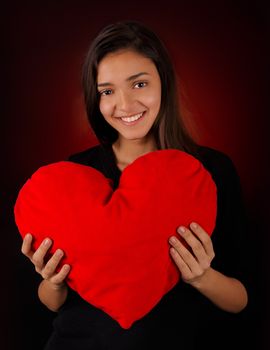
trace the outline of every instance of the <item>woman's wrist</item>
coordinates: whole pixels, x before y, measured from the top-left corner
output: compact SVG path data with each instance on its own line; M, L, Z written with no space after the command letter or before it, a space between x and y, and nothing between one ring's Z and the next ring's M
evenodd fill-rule
M208 269L204 271L204 273L200 276L197 277L192 280L187 282L189 284L193 287L199 291L203 289L209 282L209 280L211 277L215 272L210 266Z
M48 287L46 288L49 288L56 291L62 291L67 288L67 286L65 282L57 283L59 284L54 283L49 280L44 279L42 282L43 286L44 284Z
M68 294L68 290L67 286L65 282L63 282L60 284L55 284L48 280L43 280L40 285L38 291L38 293L40 301L52 311L57 312L61 306L62 306L66 299Z

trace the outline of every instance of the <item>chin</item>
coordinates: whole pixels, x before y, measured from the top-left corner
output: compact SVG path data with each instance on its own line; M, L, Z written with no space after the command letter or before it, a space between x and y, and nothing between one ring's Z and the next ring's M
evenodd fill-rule
M121 134L119 133L120 136L124 139L132 141L139 140L145 138L147 135L147 133L140 134L134 135L127 135Z
M142 139L148 136L151 129L150 127L148 131L148 128L145 132L145 129L140 131L141 130L134 131L136 130L130 130L130 132L124 132L118 131L119 136L124 139L129 140L137 140Z

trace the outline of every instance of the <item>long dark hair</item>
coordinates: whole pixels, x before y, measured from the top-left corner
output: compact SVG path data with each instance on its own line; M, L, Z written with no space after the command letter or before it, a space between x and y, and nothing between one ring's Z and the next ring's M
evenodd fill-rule
M182 150L195 155L197 147L196 143L189 134L185 126L180 112L176 78L172 62L165 47L156 34L144 25L136 21L122 21L107 26L101 30L91 44L85 59L82 71L82 80L86 109L89 122L100 143L104 146L112 145L118 137L118 132L108 124L101 114L99 107L99 95L97 89L97 71L99 62L108 54L123 49L130 49L152 60L156 67L160 76L161 82L161 103L160 110L151 130L154 136L158 149L162 149L173 148Z

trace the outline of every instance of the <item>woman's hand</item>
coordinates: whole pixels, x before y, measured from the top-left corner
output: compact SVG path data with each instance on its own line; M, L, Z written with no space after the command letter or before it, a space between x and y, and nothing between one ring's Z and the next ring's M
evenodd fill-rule
M191 223L190 229L180 226L177 230L184 240L182 244L180 240L173 236L169 239L171 245L170 252L173 259L181 273L183 281L191 285L218 307L226 311L236 313L241 311L246 307L248 300L247 292L245 286L238 280L232 277L229 277L219 272L211 267L211 263L215 255L211 239L201 226L195 223Z
M65 253L61 249L57 249L50 259L46 262L45 258L52 245L52 239L46 238L34 252L32 249L32 244L33 238L31 234L27 234L24 239L21 250L24 255L29 258L35 267L36 271L43 277L43 281L40 283L38 291L39 298L43 304L47 306L52 311L57 312L64 303L67 297L68 289L65 280L70 270L70 265L64 264L58 272L59 265Z
M64 253L61 249L57 249L50 259L45 263L45 257L49 250L52 244L52 240L46 238L40 245L35 252L32 249L32 244L33 238L31 234L27 234L24 239L21 249L22 253L27 257L28 257L35 267L35 270L41 275L43 279L49 281L53 289L58 289L63 287L64 281L68 274L70 270L70 266L66 264L62 266L59 272L56 271L64 255Z
M174 236L170 237L169 242L172 246L170 249L170 252L173 259L181 273L181 277L183 281L192 285L192 284L197 282L204 276L211 265L211 263L215 255L211 239L207 233L196 223L191 223L190 228L191 229L181 226L177 229L178 232L184 240L186 244L183 244L179 239Z

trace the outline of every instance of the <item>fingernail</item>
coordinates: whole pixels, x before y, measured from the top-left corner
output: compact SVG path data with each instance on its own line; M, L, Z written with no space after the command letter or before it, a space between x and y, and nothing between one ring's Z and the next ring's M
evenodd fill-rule
M172 243L176 243L176 241L177 241L175 237L170 237L169 241Z
M178 228L178 233L181 234L183 234L185 231L185 227L181 226Z
M192 222L190 226L194 229L197 229L198 227L198 225L194 222Z
M45 239L44 244L45 245L47 246L51 244L51 240L49 239Z
M63 252L59 249L57 249L56 252L57 257L59 257L63 255Z

